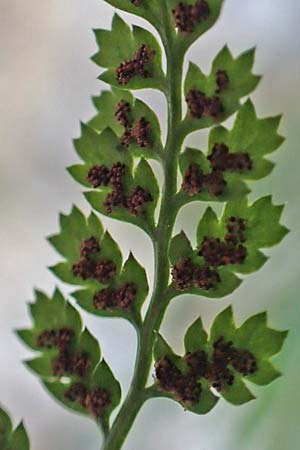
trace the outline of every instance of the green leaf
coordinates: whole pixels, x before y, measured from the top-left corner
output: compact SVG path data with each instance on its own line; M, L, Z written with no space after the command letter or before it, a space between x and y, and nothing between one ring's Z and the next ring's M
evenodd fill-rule
M232 340L236 331L233 318L233 311L231 306L229 306L216 317L213 323L210 333L210 344L212 344L219 339L220 336L223 336L225 340Z
M216 214L212 208L208 207L205 211L198 225L197 232L197 242L200 246L205 236L210 237L221 238L224 234L224 230L221 225Z
M167 356L172 358L174 355L174 353L170 346L169 346L160 334L158 332L155 342L154 348L153 350L153 354L155 361L157 361L162 358Z
M130 169L132 165L132 157L129 152L125 151L123 147L121 147L120 142L117 135L109 128L104 129L100 134L92 128L82 123L81 128L81 137L75 140L74 141L74 146L79 157L86 162L89 167L99 164L110 165L119 162L126 164Z
M240 152L248 154L251 160L252 166L251 170L246 170L234 173L234 178L246 180L256 180L265 177L272 171L274 164L270 161L265 159L264 156L273 152L284 142L284 138L279 135L277 131L281 120L281 116L271 117L262 119L258 119L252 101L248 100L240 109L238 113L232 130L230 131L222 127L216 127L211 130L209 138L209 156L212 152L215 144L225 144L228 148L230 153L233 154Z
M162 370L168 370L168 366L162 365L157 375L162 374L162 384L157 379L158 391L154 395L177 399L189 410L198 414L206 414L217 402L216 389L218 394L233 405L242 405L256 398L246 385L245 381L260 385L267 385L276 379L282 374L274 368L269 359L281 349L286 333L273 330L267 327L265 313L250 318L238 329L235 324L232 307L230 305L216 317L211 327L209 339L203 326L202 319L198 318L188 329L184 337L185 355L181 357L174 354L172 350L162 337L158 335L154 350L154 356L158 367L160 359L166 358L174 364L181 371L181 375L170 371L170 386L164 387L164 379L169 376L167 372L163 373ZM201 384L201 394L199 402L194 400L186 403L180 401L185 392L191 393L192 386L194 381Z
M266 359L279 353L287 336L287 331L279 331L269 328L267 324L267 313L260 313L248 319L237 331L237 343L241 346L247 345L247 347L250 351L254 352L262 358Z
M203 349L206 347L208 335L204 329L201 317L199 317L189 328L186 333L185 336L184 340L186 353L190 352L192 353L198 350Z
M248 376L247 379L250 382L258 385L263 386L267 385L274 381L282 375L281 372L276 369L271 363L265 360L260 360L259 363L258 371L254 374Z
M208 190L207 186L202 181L199 187L199 193L195 192L189 195L181 188L176 197L175 198L175 202L179 208L191 202L199 201L220 202L231 201L246 195L249 191L249 189L245 183L241 180L236 173L222 172L222 174L225 184L219 195L212 195ZM180 154L179 158L180 172L184 181L185 178L190 166L197 166L204 178L212 174L212 170L209 161L203 152L199 150L190 148L186 148L183 153ZM218 130L222 127L213 128ZM225 140L221 140L217 142L222 142Z
M139 316L141 309L143 304L146 299L149 292L149 287L148 283L147 276L145 269L141 266L132 253L130 253L129 257L125 263L121 273L118 281L120 284L127 283L133 283L137 290L136 296L133 305L133 310L136 316Z
M134 173L134 182L136 186L140 186L147 192L151 194L152 199L147 205L145 212L145 217L149 223L154 224L154 215L156 207L158 202L159 194L159 189L157 181L151 167L146 160L142 158L139 163Z
M194 252L190 242L184 231L180 231L182 232L175 236L174 236L171 241L169 251L169 258L172 265L174 265L181 259L186 259L191 258L194 256Z
M108 69L98 78L114 86L129 89L155 88L164 91L165 87L165 77L162 70L161 55L161 49L157 41L151 33L137 26L133 26L131 31L129 27L116 13L113 18L111 31L105 30L95 30L96 40L101 50L93 57L94 62L101 67ZM140 49L142 45L146 45L151 53L150 60L143 68L149 75L144 77L139 74L132 76L128 82L119 84L116 74L116 71L121 64L126 62L135 58L135 53Z
M255 399L255 397L247 387L240 377L236 377L232 386L227 386L222 392L222 397L230 403L237 406L242 405L249 402L250 401Z
M202 389L200 401L196 404L192 406L187 407L187 410L199 415L203 415L209 413L217 404L219 400L219 398L213 394L210 389L208 384L205 380L201 382L201 387Z
M117 306L105 309L98 309L94 307L93 300L95 295L100 290L95 288L76 291L72 295L83 309L92 314L105 317L121 317L126 319L133 323L135 326L139 326L140 320L141 308L148 294L149 290L147 277L145 269L141 266L131 252L118 276L111 285L111 288L116 292L121 288L127 284L133 285L135 290L134 298L131 305L127 308L121 308Z
M79 314L71 305L67 303L60 291L56 289L52 297L49 297L40 291L35 291L35 302L29 305L34 324L34 329L39 331L47 328L59 328L70 327L77 333L81 332L82 326L81 318Z
M146 232L150 236L152 236L154 232L153 224L151 223L149 224L146 219L143 215L137 216L133 215L126 209L122 207L117 207L113 209L111 213L107 212L106 208L104 206L107 196L110 192L110 189L106 188L99 192L91 191L85 192L84 195L86 199L93 209L110 218L130 223L140 228Z
M29 439L23 423L21 423L13 430L12 424L10 419L8 415L4 410L0 408L0 448L4 450L29 450L30 446Z
M73 410L82 414L95 416L94 412L90 410L86 401L87 395L91 395L98 388L106 391L109 396L109 405L102 412L100 417L94 417L101 422L108 421L110 414L120 401L120 387L109 368L104 360L101 361L101 353L98 341L86 328L82 329L81 319L77 311L62 296L60 292L56 291L52 299L37 291L35 308L31 307L33 319L33 328L29 330L19 330L18 335L30 347L39 352L39 356L25 363L41 380L50 393L64 405ZM77 399L71 400L69 392L75 386L80 386L84 391L81 401ZM41 338L47 334L45 340L51 344L47 346L39 343ZM58 372L53 368L57 367L57 363L61 364ZM20 429L18 436L22 434Z
M200 119L192 117L188 109L183 127L186 135L195 130L210 127L225 120L239 109L240 105L240 99L249 94L255 89L261 77L252 74L251 72L254 61L255 49L252 49L235 58L232 55L227 46L225 46L216 57L213 63L211 73L207 76L194 64L190 63L185 82L185 96L189 93L191 89L195 89L205 94L205 96L211 98L217 96L221 102L222 110L215 118L204 114ZM229 81L227 85L220 92L218 91L217 76L217 71L225 71Z
M214 25L220 15L223 3L223 0L206 0L209 7L209 13L208 18L199 21L194 28L192 32L183 32L178 29L177 37L180 47L186 49L196 40ZM173 9L177 7L180 2L177 0L166 0L169 8L169 13L174 27L175 25L175 21L172 12ZM183 3L188 4L195 5L196 2L193 0L188 0Z
M128 103L130 110L128 114L130 123L129 127L131 130L135 123L143 118L150 124L150 143L149 147L141 147L133 138L127 150L123 149L123 152L126 151L135 156L143 156L150 159L159 159L159 155L162 151L161 132L159 121L155 113L142 101L133 97L131 93L117 88L112 88L112 91L103 91L99 97L94 97L93 101L97 111L97 115L89 122L89 126L99 133L106 128L111 128L120 140L125 131L125 127L119 124L116 117L116 108L119 102L123 102ZM76 165L68 170L71 171L76 171ZM77 179L81 175L78 172Z
M1 444L6 443L8 438L12 431L12 424L10 419L8 415L4 410L0 408L0 442Z
M264 248L271 247L280 242L288 232L287 228L280 224L280 218L283 210L283 206L277 206L272 203L272 198L268 196L259 199L250 206L246 197L229 201L224 208L220 221L210 207L205 212L199 223L197 231L197 239L198 247L200 250L205 238L218 239L226 246L226 237L230 235L229 228L229 224L232 217L244 221L244 228L241 235L236 234L238 240L235 245L237 249L241 245L245 248L246 253L245 258L238 263L234 263L230 262L225 265L226 270L236 273L249 274L258 270L265 264L268 259L259 249ZM216 267L220 267L220 263L216 262Z
M64 282L96 289L104 285L93 276L93 267L88 268L84 279L83 277L74 275L73 266L82 261L86 264L95 264L102 261L109 261L115 264L116 270L116 276L120 273L122 262L122 255L119 247L108 232L103 233L103 228L101 222L93 212L87 219L83 215L77 208L73 208L69 216L61 215L60 220L61 230L59 234L50 237L49 241L66 260L50 268L53 273ZM85 256L81 254L81 247L88 239L93 238L98 244L99 250Z
M230 216L237 216L247 220L246 231L246 246L248 246L256 249L272 247L280 242L285 237L288 232L287 228L279 223L284 207L283 205L273 205L271 196L266 196L257 200L251 205L249 206L246 198L230 202L226 206L221 220L224 224Z

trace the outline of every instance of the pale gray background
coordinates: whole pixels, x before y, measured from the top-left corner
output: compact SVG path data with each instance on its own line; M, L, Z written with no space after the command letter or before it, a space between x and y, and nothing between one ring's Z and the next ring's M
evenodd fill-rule
M91 28L110 26L113 9L100 0L0 0L0 110L1 162L0 171L1 229L0 378L0 402L10 410L16 420L24 418L31 437L32 450L99 450L101 438L94 423L65 410L55 403L41 387L37 379L23 367L21 360L32 355L15 338L11 329L30 325L25 303L32 298L33 285L50 292L57 282L45 267L58 261L58 257L46 242L44 237L57 231L57 216L59 211L68 212L73 202L88 212L89 208L83 199L80 186L75 184L65 171L65 167L77 161L71 139L79 135L79 120L87 120L93 112L89 97L105 86L95 79L100 70L87 58L97 50ZM238 292L221 302L188 297L176 300L169 309L162 332L178 351L182 351L182 337L187 326L201 313L208 326L214 315L232 300L237 316L241 319L252 313L268 308L272 325L293 330L281 358L276 361L287 375L267 389L255 389L260 399L239 409L222 401L211 414L202 418L185 412L175 403L161 400L152 401L144 407L123 450L183 450L298 450L300 437L299 416L300 403L299 384L299 216L298 191L299 187L300 139L299 71L300 65L299 36L300 8L298 0L227 0L221 20L190 51L188 56L207 70L214 55L227 42L235 54L255 45L258 49L255 71L264 74L264 78L254 98L260 115L285 113L281 130L288 138L281 151L273 157L280 164L271 177L256 184L254 196L272 191L277 202L289 201L283 222L294 231L279 247L271 251L272 259L259 273L248 277ZM125 391L130 381L135 351L135 334L126 322L99 319L83 314L86 323L99 338L105 358L110 362ZM126 224L104 220L126 254L132 248L137 257L149 270L151 280L153 272L151 245L141 232ZM204 209L194 205L185 209L178 220L177 229L184 227L193 236L195 220ZM160 94L150 91L137 94L151 103L161 119L165 122L165 102ZM205 144L206 133L196 133L188 140L194 145ZM133 20L129 15L122 13L123 17ZM65 293L70 288L63 285Z

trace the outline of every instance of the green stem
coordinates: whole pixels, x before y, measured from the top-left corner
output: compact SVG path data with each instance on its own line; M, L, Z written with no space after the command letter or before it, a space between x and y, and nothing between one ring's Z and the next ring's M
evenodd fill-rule
M155 276L153 294L149 308L138 336L138 345L135 369L130 389L124 402L103 445L102 450L120 450L142 405L149 397L146 387L152 363L153 348L156 334L159 330L169 300L165 294L169 283L169 269L168 250L176 216L176 210L169 207L177 191L177 179L178 157L182 144L183 138L179 131L182 118L182 78L183 52L176 48L174 44L174 33L167 19L166 26L162 36L167 58L167 74L168 90L167 94L168 110L168 132L163 161L164 175L164 184L160 214L154 241L155 267Z

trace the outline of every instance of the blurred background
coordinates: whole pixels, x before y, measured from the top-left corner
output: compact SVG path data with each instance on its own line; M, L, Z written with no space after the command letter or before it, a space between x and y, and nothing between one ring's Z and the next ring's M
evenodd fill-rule
M0 172L1 235L0 372L0 403L10 411L15 420L24 419L31 438L32 450L100 450L101 436L92 421L75 415L54 402L42 388L36 378L23 367L21 360L31 357L31 353L20 344L13 333L13 329L31 325L26 304L31 299L34 286L50 293L58 283L46 268L60 260L44 238L58 230L58 212L68 213L74 202L86 212L90 210L81 194L82 189L66 173L65 168L77 161L71 140L79 135L79 120L88 120L93 113L90 97L106 87L95 79L100 71L88 58L97 50L91 28L109 28L113 9L102 0L0 0L0 112L1 159ZM222 46L227 42L235 55L253 46L258 46L254 72L265 75L253 98L260 116L284 114L280 132L288 138L281 150L271 158L279 164L269 178L254 184L251 199L271 191L277 203L287 202L283 221L292 231L282 244L267 253L273 257L260 272L248 277L237 292L222 301L213 301L189 296L181 297L170 305L162 331L178 352L183 350L183 334L196 316L202 315L208 327L216 313L232 302L239 322L254 313L267 309L272 327L292 329L282 354L273 361L286 375L267 388L253 388L259 399L242 407L234 407L223 401L207 416L199 417L186 412L176 404L167 400L154 400L145 405L123 449L222 450L299 450L300 434L300 363L299 264L300 242L299 230L300 104L299 90L300 80L300 5L298 0L227 0L219 23L190 49L187 59L191 59L207 71L212 59ZM125 392L131 379L136 344L134 332L128 324L118 320L97 319L82 312L86 324L99 339L105 357L110 363ZM131 248L139 260L148 268L150 281L154 278L151 244L140 231L129 225L105 219L104 223L120 243L125 257ZM193 204L185 208L178 219L176 230L184 228L193 240L196 222L203 211L203 206ZM165 124L165 103L161 94L150 91L137 93L140 98L146 99ZM207 132L197 132L188 139L191 144L205 148ZM123 13L128 20L138 23L143 22ZM62 286L66 294L70 287Z

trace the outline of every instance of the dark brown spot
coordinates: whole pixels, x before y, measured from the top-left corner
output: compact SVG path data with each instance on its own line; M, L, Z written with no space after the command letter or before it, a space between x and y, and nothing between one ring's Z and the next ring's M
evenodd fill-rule
M137 290L135 284L131 283L127 283L122 286L119 289L116 294L116 299L117 307L121 309L129 309L132 305L137 293Z
M182 187L183 191L189 196L193 196L198 194L202 191L205 178L201 169L198 164L190 164L183 178Z
M37 346L41 348L50 349L55 347L56 345L56 340L55 342L56 335L56 331L54 330L45 330L38 335L36 342Z
M81 258L78 262L74 263L72 267L72 272L75 277L80 278L85 281L86 280L90 278L93 278L94 272L94 263L88 259L86 258Z
M131 108L129 103L123 100L121 100L121 101L117 103L115 110L115 116L118 123L127 129L131 127L132 123L131 112Z
M93 236L81 243L80 249L80 253L82 257L87 257L91 255L97 254L100 250L100 247L99 240Z
M89 392L88 392L85 398L85 405L88 410L92 416L97 417L102 417L107 409L111 403L110 395L108 391L104 389L100 388L97 388L93 390Z
M151 146L151 127L149 122L143 117L142 118L136 121L133 125L131 132L131 137L136 140L137 144L142 148L150 148Z
M207 97L204 93L192 87L186 96L186 100L190 113L193 118L200 119L203 117L207 117L218 118L223 111L223 106L221 101L218 96Z
M82 378L85 378L91 365L91 360L90 362L89 355L85 352L81 352L83 353L79 353L72 356L71 365L71 371L73 375L76 375Z
M143 188L141 186L137 186L129 195L127 199L127 208L131 214L135 215L136 216L141 215L144 211L148 203L153 201L153 198L151 194Z
M110 172L108 168L104 165L96 165L92 167L91 168L88 173L87 178L88 183L94 188L96 188L100 186L107 186L109 182L110 178Z
M129 147L131 145L132 141L132 135L131 130L126 130L121 137L120 140L121 145L125 147Z
M186 33L190 33L194 31L196 26L204 20L208 19L210 12L208 3L204 0L197 0L195 4L193 5L188 4L181 2L174 8L172 12L174 17L175 27L180 31Z
M205 377L207 371L208 365L208 358L206 352L201 350L199 350L192 353L187 353L185 356L185 360L188 367L189 367L190 373L196 376L201 377Z
M115 308L117 304L116 299L116 293L114 289L110 288L105 288L107 289L103 289L95 294L93 298L93 304L95 309L100 310L108 310L113 309Z
M191 259L183 259L177 263L172 269L172 281L174 286L177 290L182 291L188 289L193 286L195 269L195 266Z
M212 152L207 158L210 162L211 166L214 170L227 171L238 172L251 170L253 165L250 156L246 153L238 152L234 153L230 153L228 147L224 144L217 144L213 148Z
M216 286L220 281L220 277L217 271L212 269L208 267L200 267L195 269L193 279L195 288L196 287L198 287L207 291L211 289L216 287Z
M194 404L199 402L201 395L201 386L196 377L190 374L185 375L166 357L162 357L155 365L155 370L158 387L161 391L171 393L175 400L182 403L186 406L191 406Z
M126 197L123 191L123 188L119 188L115 190L114 190L110 193L107 196L104 202L103 206L106 213L111 214L113 210L114 209L120 207L125 207L127 206L127 202Z
M71 357L68 351L61 351L57 357L52 361L52 367L53 375L58 377L62 377L63 376L71 373Z
M142 4L142 0L130 0L130 1L133 5L137 7L141 5Z
M67 348L71 345L73 338L74 340L75 335L74 331L68 328L62 328L56 332L55 341L56 346L61 350L63 350Z
M150 71L146 69L147 65L152 62L153 57L155 52L149 48L146 44L142 44L139 48L134 54L132 59L122 62L116 70L116 76L117 82L121 85L126 85L131 79L137 75L139 75L144 78L148 78L152 76Z
M110 170L109 185L115 188L120 189L122 188L122 179L125 174L127 169L126 165L120 162L117 163L112 165L111 169Z
M213 171L209 174L205 176L203 185L207 190L209 194L215 197L218 197L223 194L227 184L221 171Z
M258 370L257 366L257 362L255 357L251 352L243 350L236 350L232 356L231 359L231 364L234 368L236 370L243 375L246 376L253 374Z
M85 407L85 402L86 396L88 391L85 385L81 383L75 383L70 386L70 387L65 393L64 395L65 399L71 402L76 402Z
M230 83L229 77L226 71L225 70L221 70L219 69L216 73L216 82L217 86L216 93L218 94L225 90L229 87L229 83Z
M238 217L231 216L228 220L227 223L227 228L228 232L225 237L225 241L230 242L236 245L240 242L243 243L246 241L246 237L245 233L246 229L246 220Z
M199 253L200 256L203 256L207 264L215 267L224 265L235 264L241 264L245 261L247 254L247 248L241 245L236 246L230 242L226 242L222 241L218 238L205 237L202 242L201 247Z
M117 270L116 266L114 262L109 260L103 260L101 261L100 261L95 264L93 277L98 281L103 284L107 284L116 274L116 270Z

